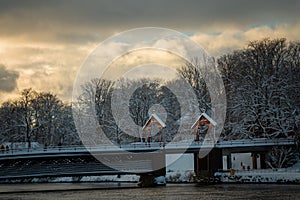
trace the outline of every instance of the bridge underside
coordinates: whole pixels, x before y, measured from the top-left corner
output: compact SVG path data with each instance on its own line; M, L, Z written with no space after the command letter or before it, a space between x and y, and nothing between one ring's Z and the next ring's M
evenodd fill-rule
M37 157L17 159L0 160L0 180L17 179L33 178L56 177L71 177L90 176L113 175L134 174L143 175L148 174L165 175L165 155L162 151L157 153L149 153L148 155L142 154L136 154L136 156L128 155L112 155L96 156L98 159L91 155L72 156L54 157Z

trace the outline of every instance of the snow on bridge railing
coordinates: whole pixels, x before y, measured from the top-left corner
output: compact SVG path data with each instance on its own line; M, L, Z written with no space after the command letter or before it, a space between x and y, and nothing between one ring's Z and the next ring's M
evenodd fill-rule
M275 139L261 138L256 138L254 139L235 140L226 141L222 141L217 143L217 146L221 147L230 146L234 147L235 146L246 146L244 145L253 146L272 145L290 145L295 143L295 142L294 138L279 138Z

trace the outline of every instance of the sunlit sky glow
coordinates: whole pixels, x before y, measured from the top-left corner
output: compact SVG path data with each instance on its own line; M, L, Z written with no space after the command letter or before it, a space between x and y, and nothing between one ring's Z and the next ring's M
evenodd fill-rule
M232 50L245 47L248 41L257 40L268 37L273 38L283 37L293 41L299 41L300 33L300 1L296 0L276 1L259 1L233 0L221 1L213 0L201 1L197 0L179 1L162 1L158 0L148 1L133 0L111 1L69 1L65 0L53 1L24 0L20 1L10 0L1 0L0 5L0 102L13 98L23 89L31 87L36 90L53 92L64 100L69 101L71 96L73 84L77 71L88 55L100 42L113 35L126 30L139 27L163 27L173 29L184 33L201 45L212 55L217 57ZM113 46L106 52L117 51Z

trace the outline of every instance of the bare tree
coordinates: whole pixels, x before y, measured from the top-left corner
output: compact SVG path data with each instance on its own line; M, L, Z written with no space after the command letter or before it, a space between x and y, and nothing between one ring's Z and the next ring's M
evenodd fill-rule
M207 112L212 109L211 108L211 104L209 92L204 79L203 77L207 75L203 73L207 73L209 69L208 70L207 65L204 64L206 63L201 63L199 59L198 58L194 58L192 62L193 63L187 62L181 67L181 68L177 70L179 76L184 78L192 87L193 88L198 100L199 108L202 112ZM201 68L204 70L199 70Z
M299 152L295 151L292 147L286 147L282 146L280 147L273 147L271 151L267 154L266 162L267 166L268 166L273 169L274 168L284 168L289 167L296 163L299 155Z

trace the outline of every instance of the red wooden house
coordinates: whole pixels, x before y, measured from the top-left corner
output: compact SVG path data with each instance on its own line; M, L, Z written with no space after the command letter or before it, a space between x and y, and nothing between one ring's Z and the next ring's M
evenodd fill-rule
M191 129L193 129L193 132L195 136L195 141L198 141L204 139L205 135L210 127L211 128L212 128L216 126L217 124L212 118L205 113L202 113L197 119L193 125L192 125Z
M152 140L152 138L157 132L157 129L162 129L166 127L165 123L155 114L152 114L149 118L145 124L142 129L143 131L143 135L142 140L146 142L146 141L150 143ZM154 130L155 128L156 130Z

